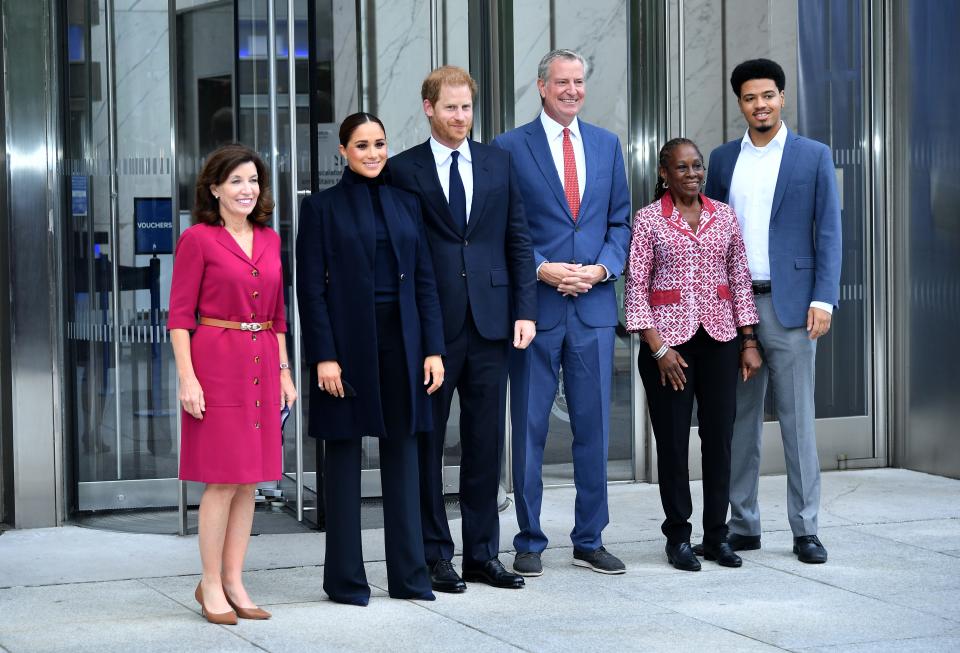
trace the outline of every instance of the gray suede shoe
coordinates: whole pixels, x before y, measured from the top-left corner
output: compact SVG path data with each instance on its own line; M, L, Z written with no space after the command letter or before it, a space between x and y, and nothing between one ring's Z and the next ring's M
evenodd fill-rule
M589 568L599 573L610 574L621 574L625 573L625 566L622 561L615 556L607 552L603 546L594 551L585 551L574 549L573 565Z
M542 575L543 571L540 552L520 552L516 554L513 564L513 569L516 573L526 577L537 577Z

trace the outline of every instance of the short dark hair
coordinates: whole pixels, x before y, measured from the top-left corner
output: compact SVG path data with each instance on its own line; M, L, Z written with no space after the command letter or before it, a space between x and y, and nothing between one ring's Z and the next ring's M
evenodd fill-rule
M781 66L772 60L760 58L745 61L736 66L732 72L730 82L735 96L739 99L742 86L745 82L757 79L772 79L780 92L785 89L785 74Z
M373 121L379 125L386 136L386 130L381 120L375 115L365 112L358 112L348 116L341 124L339 131L339 140L341 145L345 147L347 146L353 133L359 126Z
M670 140L663 145L659 152L658 159L658 171L657 180L654 193L654 199L658 200L666 194L667 188L659 174L659 168L666 168L670 157L675 149L682 145L691 145L695 150L703 163L703 156L695 142L686 138L679 137Z
M259 155L252 149L240 143L231 143L219 147L208 156L197 178L195 190L195 203L193 211L193 224L224 225L223 220L219 212L219 202L209 188L213 185L219 185L226 181L232 171L242 164L253 163L256 167L260 192L256 204L247 219L258 225L269 224L275 206L271 195L269 171Z

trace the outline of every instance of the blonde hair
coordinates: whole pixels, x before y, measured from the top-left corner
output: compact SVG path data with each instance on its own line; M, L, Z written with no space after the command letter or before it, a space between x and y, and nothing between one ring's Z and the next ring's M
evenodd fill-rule
M421 96L423 100L427 100L434 106L438 100L443 86L469 86L472 97L476 97L478 89L477 83L465 69L456 66L446 65L433 70L424 80L421 89Z

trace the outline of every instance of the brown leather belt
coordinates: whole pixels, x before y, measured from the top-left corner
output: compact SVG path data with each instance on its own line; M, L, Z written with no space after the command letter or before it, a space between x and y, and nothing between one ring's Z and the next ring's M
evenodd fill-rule
M262 322L240 322L223 320L205 317L200 317L199 324L208 326L254 332L271 329L272 325L272 321Z

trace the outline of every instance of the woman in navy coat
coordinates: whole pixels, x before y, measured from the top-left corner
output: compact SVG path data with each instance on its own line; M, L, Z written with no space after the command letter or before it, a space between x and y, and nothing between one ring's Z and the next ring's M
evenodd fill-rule
M382 172L387 156L385 131L380 120L369 113L356 113L345 119L340 128L340 152L349 163L339 184L303 201L296 249L299 307L306 360L313 374L309 412L309 435L325 440L324 474L327 534L323 589L333 601L366 606L370 593L363 566L360 518L361 437L379 437L389 595L394 598L433 600L420 531L419 488L416 433L430 431L432 422L429 396L442 385L444 345L440 305L417 197L386 184Z

